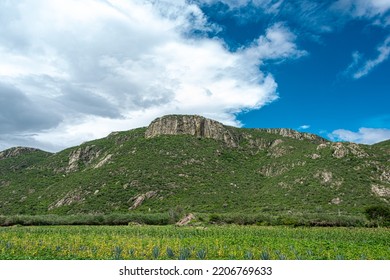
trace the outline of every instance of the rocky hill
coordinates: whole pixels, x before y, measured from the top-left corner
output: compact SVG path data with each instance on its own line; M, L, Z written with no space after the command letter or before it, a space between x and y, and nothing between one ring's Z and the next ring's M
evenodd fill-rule
M222 124L216 121L199 116L193 115L171 115L155 119L151 124L150 124L145 133L145 138L150 138L162 135L191 135L197 137L207 138L222 141L230 147L238 147L238 140L229 129Z
M206 213L237 213L248 214L263 213L274 215L281 213L289 214L324 213L332 215L362 215L364 208L373 205L388 205L390 200L390 140L371 146L352 143L331 142L313 134L302 133L289 129L248 129L226 126L216 121L193 115L171 115L156 119L147 127L128 131L111 133L108 137L96 140L53 154L30 148L15 148L0 152L0 215L23 214L77 214L81 213L96 214L145 212L150 213L166 212L179 207L187 212Z

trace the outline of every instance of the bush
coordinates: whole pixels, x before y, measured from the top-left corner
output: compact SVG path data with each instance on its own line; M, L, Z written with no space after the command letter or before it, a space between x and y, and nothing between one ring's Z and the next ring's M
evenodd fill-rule
M371 206L365 209L365 213L367 217L370 221L374 222L378 225L382 225L389 226L390 224L390 208L385 206L378 205L376 206Z
M213 224L217 224L222 222L223 219L222 219L220 215L216 214L210 214L209 217L209 223Z
M169 223L173 224L179 221L185 214L184 208L180 206L176 206L175 208L170 209L168 213L169 215Z
M126 214L115 213L107 215L38 215L34 216L26 215L0 216L0 226L9 226L18 225L29 226L36 225L34 226L45 225L127 225L130 223L135 223L153 225L166 225L170 223L169 214L150 214L138 213Z

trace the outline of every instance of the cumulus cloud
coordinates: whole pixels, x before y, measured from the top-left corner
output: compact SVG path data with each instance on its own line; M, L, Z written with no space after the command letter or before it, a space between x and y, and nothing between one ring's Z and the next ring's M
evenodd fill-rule
M91 139L104 136L113 130L123 130L146 125L155 117L170 113L201 114L232 125L240 125L234 115L240 111L259 108L277 98L277 84L271 74L262 73L259 67L266 59L279 60L299 57L305 53L297 48L294 35L287 27L280 24L272 25L251 45L233 52L228 50L223 41L205 36L191 37L192 32L206 32L218 28L209 22L198 6L185 0L171 1L137 0L132 1L116 0L101 1L97 0L78 1L74 0L45 0L12 2L0 0L0 79L1 118L0 133L0 148L23 141L44 149L57 150Z
M360 128L357 132L349 131L351 130L339 129L334 131L328 135L332 140L339 141L345 141L358 143L363 144L372 144L376 143L390 139L390 129L370 128Z
M281 60L294 57L298 58L307 54L307 52L303 50L298 50L295 41L296 37L286 26L281 23L276 23L266 30L266 34L264 36L260 36L258 39L253 42L252 46L244 51L249 57L253 57L255 59L267 60L274 59Z

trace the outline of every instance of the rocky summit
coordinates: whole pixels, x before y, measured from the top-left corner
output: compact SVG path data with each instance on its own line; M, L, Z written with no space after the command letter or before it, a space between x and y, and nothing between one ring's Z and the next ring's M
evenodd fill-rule
M270 215L327 215L355 217L364 217L364 208L374 205L388 206L390 201L390 140L373 145L362 145L351 143L332 142L315 135L284 128L266 129L249 129L227 126L217 121L194 115L168 115L156 119L149 126L121 132L114 132L104 138L91 141L53 154L35 149L19 147L0 152L0 215L30 214L58 214L62 215L77 214L145 213L167 213L173 209L181 209L187 213L233 213L239 215L265 214Z
M150 138L162 135L177 135L184 134L199 137L209 138L222 141L231 147L237 147L238 145L237 140L229 129L221 123L214 120L208 119L201 116L193 115L168 115L154 120L147 129L145 133L145 138Z
M41 151L39 150L34 148L22 147L14 147L0 152L0 160L3 159L11 158L20 156L20 155L32 153Z

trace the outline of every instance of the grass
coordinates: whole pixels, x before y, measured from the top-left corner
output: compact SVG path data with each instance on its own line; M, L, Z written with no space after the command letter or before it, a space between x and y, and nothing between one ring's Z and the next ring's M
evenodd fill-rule
M0 228L0 259L105 259L138 259L142 260L155 259L161 260L168 259L237 259L241 260L250 259L305 259L309 260L346 259L350 260L367 259L390 259L390 230L385 228L301 228L279 227L237 226L212 226L205 228L190 227L180 228L172 226L68 226L12 227Z

